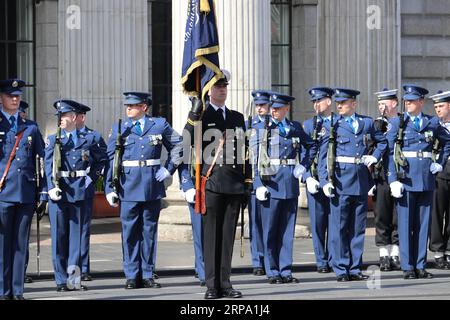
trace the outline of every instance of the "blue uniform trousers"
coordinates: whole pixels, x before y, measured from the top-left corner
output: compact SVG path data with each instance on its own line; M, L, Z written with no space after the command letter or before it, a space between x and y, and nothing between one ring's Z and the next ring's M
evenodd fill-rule
M329 242L331 241L329 229L330 209L330 200L326 197L320 188L319 192L313 195L307 192L308 206L310 217L310 221L312 233L313 246L316 260L316 264L318 268L328 267L331 263L331 255Z
M205 272L203 252L203 235L202 218L202 214L195 214L195 204L188 203L189 209L193 235L194 248L195 260L195 270L198 275L199 281L205 281Z
M263 231L264 255L264 261L267 278L279 276L285 277L292 274L293 252L293 244L298 203L298 198L290 199L270 199L260 202Z
M127 279L149 279L153 278L153 274L155 266L155 261L156 241L158 222L161 206L160 200L141 202L121 201L120 215L122 224L122 240L123 262L124 272Z
M429 230L429 226L433 195L433 191L411 192L405 191L403 197L399 199L395 199L396 207L398 215L398 226L401 268L405 271L410 271L416 269L424 269L427 261L427 245Z
M249 218L250 240L252 260L252 264L254 268L264 268L264 254L263 235L262 231L261 210L259 202L256 198L255 194L252 194L249 198L248 206Z
M24 285L24 273L26 256L30 226L33 214L34 205L30 204L24 204L4 202L0 202L0 248L1 252L0 257L0 296L23 295Z
M81 254L82 266L81 271L84 275L84 273L90 273L90 254L89 256L90 248L90 240L91 224L92 214L93 202L93 198L89 198L85 200L85 210L81 214L82 227L81 240Z
M331 201L331 230L330 234L331 238L332 254L332 267L337 276L348 274L357 274L361 272L363 249L364 251L364 243L368 204L367 196L336 195Z
M73 267L78 268L78 272L81 272L81 253L80 249L82 225L81 218L81 213L84 211L85 201L78 201L73 203L60 201L56 202L49 200L49 214L51 227L52 247L52 256L56 285L62 285L67 283L68 273L68 268Z

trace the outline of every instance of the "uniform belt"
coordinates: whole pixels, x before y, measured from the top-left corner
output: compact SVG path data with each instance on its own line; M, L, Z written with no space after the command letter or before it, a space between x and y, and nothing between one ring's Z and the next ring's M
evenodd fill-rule
M296 165L296 159L271 159L270 162L273 165Z
M72 178L85 177L89 174L90 170L90 167L89 167L85 170L67 171L61 171L59 172L59 176L63 178Z
M360 164L364 162L358 157L357 157L339 156L337 156L335 161L339 163L357 164Z
M149 159L147 160L133 160L123 161L122 164L125 167L141 167L152 166L156 166L161 164L161 160L159 159Z
M407 158L432 158L432 153L430 152L425 152L417 151L419 152L413 151L403 151L403 156Z

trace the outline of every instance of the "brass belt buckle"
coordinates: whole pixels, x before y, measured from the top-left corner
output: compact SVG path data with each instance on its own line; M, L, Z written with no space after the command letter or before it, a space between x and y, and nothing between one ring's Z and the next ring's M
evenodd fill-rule
M139 167L145 167L146 165L146 161L144 160L139 160Z
M422 151L418 151L417 153L417 157L421 159L423 158L423 152Z
M74 178L76 178L76 171L69 171L69 177Z
M357 157L355 157L355 164L358 164L358 166L361 162L361 158Z

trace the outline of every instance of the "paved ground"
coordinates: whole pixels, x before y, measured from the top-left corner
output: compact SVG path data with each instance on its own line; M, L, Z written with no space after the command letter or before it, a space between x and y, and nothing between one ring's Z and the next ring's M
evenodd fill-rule
M50 253L49 225L45 220L42 226L41 253L41 276L37 279L36 270L36 253L35 230L33 225L29 272L35 279L34 283L26 285L25 298L32 299L81 300L88 299L139 300L143 299L184 300L203 300L204 289L198 285L198 280L193 277L193 267L194 256L192 242L158 242L157 271L161 277L158 281L163 285L162 289L149 289L127 290L123 289L124 281L122 270L122 259L120 241L120 224L117 218L108 219L94 220L92 229L91 264L94 281L85 283L90 289L85 292L56 293L52 273ZM450 271L433 270L431 264L429 270L435 274L435 278L430 280L403 280L400 272L380 273L374 265L378 258L378 251L374 244L373 229L368 228L367 232L364 257L368 274L373 277L368 281L360 282L337 283L333 274L317 274L314 268L314 257L311 239L296 239L294 245L294 275L300 279L300 284L269 285L264 277L258 277L251 275L249 248L248 240L245 240L245 258L240 257L240 241L236 241L233 262L234 271L232 281L235 288L243 292L245 300L272 300L349 299L353 300L368 299L408 299L450 299Z

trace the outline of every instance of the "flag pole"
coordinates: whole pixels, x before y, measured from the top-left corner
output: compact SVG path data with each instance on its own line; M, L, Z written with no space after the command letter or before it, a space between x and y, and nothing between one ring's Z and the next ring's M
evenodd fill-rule
M196 193L195 200L195 212L201 213L201 204L203 199L201 199L201 158L201 154L202 132L200 125L200 129L198 125L194 127L194 134L195 156L195 170L196 174L195 179L196 177L195 184ZM201 99L201 85L200 72L200 68L196 68L196 90L200 99ZM199 124L201 123L201 120L196 123Z

